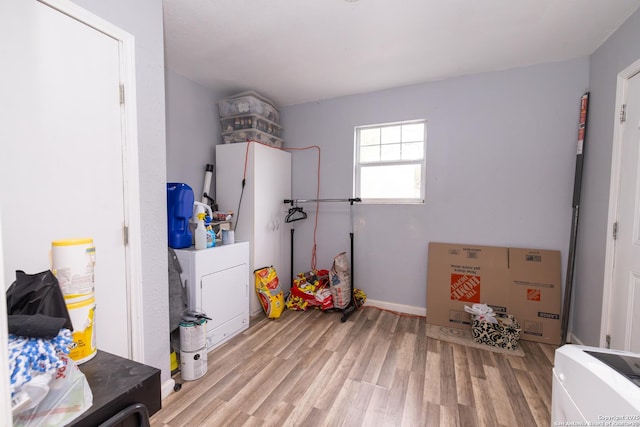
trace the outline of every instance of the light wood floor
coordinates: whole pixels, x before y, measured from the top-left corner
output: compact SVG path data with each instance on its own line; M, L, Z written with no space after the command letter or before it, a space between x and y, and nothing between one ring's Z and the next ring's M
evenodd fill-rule
M183 383L182 389L163 400L163 409L151 418L152 426L433 426L548 426L550 422L552 366L555 347L520 340L525 357L510 356L436 340L425 336L426 319L403 317L371 307L356 312L343 324L338 313L325 313L315 310L304 312L285 311L279 320L257 319L246 332L208 354L208 373L199 380Z

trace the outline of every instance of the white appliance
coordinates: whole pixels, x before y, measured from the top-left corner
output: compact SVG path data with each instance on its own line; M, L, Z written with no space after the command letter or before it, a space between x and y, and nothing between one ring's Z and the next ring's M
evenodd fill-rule
M291 199L291 154L282 150L257 143L216 144L216 199L220 210L234 210L235 240L251 242L250 282L252 289L250 293L250 311L253 316L262 310L255 291L253 271L266 266L274 266L285 294L289 291L291 285L290 270L290 257L289 228L285 226L284 220L289 206L284 204L284 199ZM244 191L242 191L242 184L246 161L246 177ZM239 212L238 207L242 192L242 199Z
M200 250L192 248L175 250L182 269L181 277L187 290L188 302L189 309L205 313L210 319L206 324L206 345L207 351L211 351L231 338L249 327L249 242L241 242L227 245L222 245Z
M551 425L570 425L569 422L583 423L588 425L640 425L640 354L594 347L571 345L564 345L556 350L553 372Z

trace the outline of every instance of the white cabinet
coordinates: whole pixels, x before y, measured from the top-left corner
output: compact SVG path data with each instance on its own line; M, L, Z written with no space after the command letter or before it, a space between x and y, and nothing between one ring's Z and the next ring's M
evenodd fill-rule
M291 199L291 154L282 150L257 143L235 143L216 145L216 200L220 210L234 210L235 240L248 241L251 245L250 280L251 285L250 310L252 316L262 311L255 292L253 271L258 268L273 265L278 274L281 285L286 294L291 285L290 266L289 228L284 226L284 220L288 206L283 203L285 199ZM244 192L242 186L245 169L246 173ZM242 201L238 210L242 192Z
M175 250L182 269L181 277L187 290L188 304L190 309L205 313L212 319L206 323L206 350L210 351L249 327L249 264L249 242L234 243L201 250L191 248Z

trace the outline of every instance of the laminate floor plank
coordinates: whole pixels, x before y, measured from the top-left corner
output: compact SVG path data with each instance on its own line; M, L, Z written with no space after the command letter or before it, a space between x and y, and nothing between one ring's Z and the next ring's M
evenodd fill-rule
M427 356L427 362L425 377L423 395L425 401L435 404L440 405L441 401L441 379L442 375L440 365L441 367L441 357L440 353L429 352Z
M407 392L409 384L409 371L407 370L397 369L393 376L393 381L390 388L390 393L385 414L384 423L387 425L392 425L396 426L401 424Z
M486 379L475 377L471 378L477 417L478 425L481 427L492 427L498 425L498 421L496 419L494 407L491 401L494 397L489 388Z
M484 351L473 347L465 347L465 350L468 363L469 372L470 376L478 378L485 379L484 367L480 353Z
M409 378L402 416L401 425L404 427L422 426L423 401L424 381L424 374L411 370L409 373Z
M381 368L379 376L378 375L377 385L385 387L391 387L396 369L396 365L399 355L399 348L403 338L403 334L399 333L394 333L392 336L389 347L385 356L385 359Z
M440 362L440 389L440 403L446 406L457 407L458 402L456 380L455 363L453 353L453 344L446 342L448 343L443 343L442 348Z
M521 426L536 426L533 415L515 374L509 363L505 361L504 363L500 363L498 367L500 371L500 375L505 385L510 403L515 416Z
M471 378L468 361L467 354L464 346L458 345L452 345L454 361L455 381L457 397L457 403L461 405L474 406L473 388L472 387Z
M390 390L386 388L371 384L373 387L373 392L368 406L363 414L362 425L369 427L376 427L380 425L385 415L387 402L388 402Z
M399 369L409 371L412 369L415 352L416 338L417 338L415 333L408 332L404 332L400 341L400 345L398 353L398 358L396 362L396 368Z
M514 370L514 373L530 410L537 425L541 425L551 417L550 406L542 400L534 383L529 373L525 371L518 370Z
M428 350L428 339L423 331L418 330L416 334L415 351L413 357L413 363L411 367L412 371L420 372L424 373L426 368L426 362Z
M311 310L304 312L285 311L279 319L252 318L250 328L208 354L207 374L196 381L180 381L182 389L163 400L162 409L151 417L152 427L211 426L233 427L292 426L414 426L418 427L443 426L548 426L550 422L553 357L556 347L535 342L519 341L525 357L511 356L426 337L426 319L400 315L373 308L362 308L341 323L340 313Z
M357 427L363 425L365 412L366 411L373 396L376 386L372 384L360 382L354 382L354 384L358 384L358 387L354 389L355 394L341 425L344 427Z
M509 426L515 426L519 425L513 411L510 402L509 395L510 391L506 389L504 382L501 377L500 369L492 366L484 368L487 376L486 390L489 394L486 396L491 398L485 401L486 404L492 403L494 409L496 418L499 424Z

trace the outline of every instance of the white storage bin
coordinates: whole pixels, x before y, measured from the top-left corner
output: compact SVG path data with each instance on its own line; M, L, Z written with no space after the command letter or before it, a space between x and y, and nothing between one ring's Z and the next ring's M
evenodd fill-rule
M241 116L234 116L226 118L221 118L221 125L222 133L226 133L246 129L256 129L274 136L280 138L282 137L282 127L277 124L258 115L243 115Z
M270 101L254 92L243 92L243 93L224 99L218 102L219 114L220 118L224 118L241 115L259 115L275 123L280 123L280 114L276 107Z
M267 133L254 129L245 129L231 132L223 133L222 136L224 144L252 141L257 141L274 147L281 148L283 145L283 140Z

